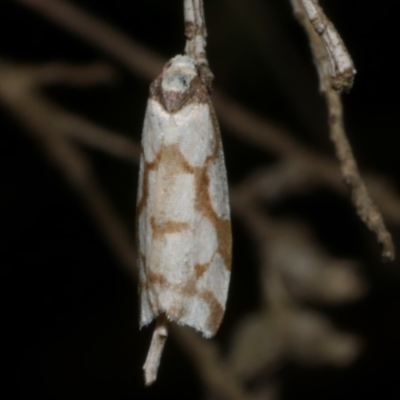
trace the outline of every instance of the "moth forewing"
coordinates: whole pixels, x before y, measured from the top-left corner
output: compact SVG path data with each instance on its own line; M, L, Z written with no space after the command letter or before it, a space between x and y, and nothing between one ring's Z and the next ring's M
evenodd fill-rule
M148 325L155 318L165 318L178 324L191 326L207 337L213 336L219 327L224 313L230 276L231 252L231 237L227 179L219 130L206 85L200 77L196 63L190 56L177 56L167 63L161 75L153 82L147 107L142 139L142 157L140 169L140 185L137 209L140 282L140 326Z

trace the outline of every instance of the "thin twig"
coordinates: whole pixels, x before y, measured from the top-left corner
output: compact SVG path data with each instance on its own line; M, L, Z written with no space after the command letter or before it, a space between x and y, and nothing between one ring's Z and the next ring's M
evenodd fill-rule
M155 382L157 377L158 369L160 364L161 358L166 340L168 336L168 320L163 315L158 317L156 324L153 334L151 343L144 366L143 366L145 381L146 386L149 386Z
M184 0L184 13L186 42L185 53L196 60L201 75L208 87L211 87L213 75L209 68L206 53L206 43L207 31L205 21L203 0Z
M339 161L342 175L351 192L352 201L361 220L376 234L378 242L383 246L382 258L386 261L395 259L395 250L392 238L385 225L382 215L375 205L369 194L366 186L361 176L344 128L342 103L339 92L335 90L332 84L331 67L333 61L338 69L340 65L347 65L345 59L351 60L350 56L345 56L346 50L340 38L336 41L337 47L323 39L325 31L334 29L332 24L326 18L324 14L320 14L321 9L314 0L291 0L297 17L307 33L311 46L313 56L319 72L321 82L320 87L326 99L329 116L330 137L336 148L336 154ZM321 24L327 28L325 30L320 27Z
M324 49L328 58L326 65L326 69L318 62L318 66L323 68L320 71L320 78L321 84L326 82L325 74L329 74L331 78L332 87L337 90L348 89L352 87L356 71L350 55L346 48L342 39L332 22L328 19L323 10L319 5L317 0L302 0L303 8L316 33L320 36L321 40L324 45ZM302 11L297 6L296 11Z
M330 128L330 137L336 147L336 154L339 160L343 177L346 183L350 187L351 193L352 201L359 216L371 231L375 232L378 241L383 247L383 251L382 256L385 261L392 261L395 257L395 249L392 238L386 227L381 213L374 203L361 176L350 145L343 126L343 108L339 93L331 89L326 92L326 98L329 112Z
M206 55L206 41L207 33L204 15L204 9L203 0L184 0L184 10L185 30L185 34L187 39L185 49L185 53L200 62L208 63Z

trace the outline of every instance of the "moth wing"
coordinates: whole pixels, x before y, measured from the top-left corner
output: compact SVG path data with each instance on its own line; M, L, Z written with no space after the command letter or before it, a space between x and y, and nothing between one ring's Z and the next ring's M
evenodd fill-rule
M169 116L156 101L149 99L145 114L143 131L142 136L142 154L140 160L139 177L137 201L137 238L138 256L139 286L140 316L140 327L147 325L158 315L158 311L154 304L154 299L149 288L151 284L149 280L149 273L150 275L148 260L152 247L152 240L153 234L151 224L151 216L154 212L156 204L155 194L158 178L158 160L162 145L163 135L166 124L168 124Z
M201 330L206 337L213 336L218 329L224 314L230 279L232 242L230 216L228 185L223 151L220 136L219 127L210 104L210 115L213 127L213 132L215 139L215 145L213 155L207 159L206 166L200 173L197 190L198 196L198 219L194 233L194 243L198 244L195 250L196 257L194 265L197 279L196 286L199 296L208 306L208 316L201 319ZM211 241L215 243L212 251L206 252L207 242L211 243Z
M168 215L173 216L172 220L188 224L188 229L172 233L165 237L164 241L172 241L170 246L164 245L162 251L164 261L169 260L174 267L165 266L164 276L168 282L160 289L159 295L160 303L169 318L183 325L188 325L203 333L207 337L213 336L221 323L225 308L230 277L231 255L231 232L227 177L219 129L210 104L206 103L195 107L188 119L190 125L178 124L183 136L178 136L179 148L174 150L174 157L167 157L174 160L180 172L169 171L164 182L171 176L176 176L163 191L176 190L171 196L174 201L173 209L168 209ZM185 112L190 114L191 109L186 107ZM173 203L165 200L164 206Z
M204 336L209 337L215 334L223 317L228 289L230 274L231 240L227 180L218 127L209 104L189 106L176 115L161 113L156 104L149 103L148 114L151 120L143 132L144 159L141 164L140 180L141 188L138 204L139 246L141 254L139 258L141 311L140 326L146 325L162 312L170 319L182 325L188 325L202 332ZM153 140L160 143L158 151L154 151Z

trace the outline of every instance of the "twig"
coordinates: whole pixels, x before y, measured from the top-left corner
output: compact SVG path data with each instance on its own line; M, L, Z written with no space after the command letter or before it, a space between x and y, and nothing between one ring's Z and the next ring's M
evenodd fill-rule
M337 90L348 89L352 87L356 71L350 55L345 46L343 41L332 22L328 19L323 10L319 5L317 0L302 0L303 7L305 12L315 31L320 37L324 45L328 58L328 63L321 64L317 63L320 74L320 80L322 85L326 81L325 74L329 73L333 88ZM301 12L298 6L296 11Z
M206 54L206 43L207 31L205 21L203 0L184 0L184 10L185 30L185 34L187 38L185 49L185 53L196 60L202 77L206 83L211 89L212 79L213 81L213 75L208 66L208 60Z
M204 9L203 0L184 0L185 34L187 38L185 49L186 54L194 58L199 62L208 63L206 55L206 41L207 33L204 15Z
M328 106L330 126L330 136L336 147L336 154L339 160L343 177L346 183L350 187L351 193L352 201L360 218L367 226L372 231L377 235L377 240L383 247L383 251L382 256L385 261L392 261L395 257L395 248L391 236L386 227L381 213L374 203L368 192L368 190L359 172L357 164L354 158L350 144L346 136L343 125L342 104L339 93L329 89L326 93L326 98Z
M378 242L383 246L382 256L384 261L395 259L395 250L391 235L386 228L382 215L372 200L361 176L350 145L345 132L343 118L343 109L340 94L333 88L332 81L338 77L345 83L345 76L351 76L345 71L350 71L351 60L340 38L335 41L329 41L325 36L331 37L334 30L333 25L329 22L316 2L312 0L292 0L295 13L308 35L315 62L318 68L321 83L320 87L326 99L329 116L330 137L336 148L336 155L339 160L342 175L351 192L352 201L361 220L376 234ZM332 64L334 64L337 71L332 78Z
M160 364L161 358L166 340L168 336L168 322L165 316L159 316L157 320L152 339L145 363L143 367L146 386L149 386L155 382L157 377L158 369Z

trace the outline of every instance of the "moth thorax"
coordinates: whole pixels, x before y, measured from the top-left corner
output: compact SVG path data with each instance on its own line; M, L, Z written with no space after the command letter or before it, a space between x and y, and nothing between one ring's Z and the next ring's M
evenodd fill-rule
M161 87L161 100L165 109L169 112L175 112L180 110L192 96L193 92L192 87L192 82L198 75L196 65L194 60L187 56L177 56L171 59L164 69L162 76Z

